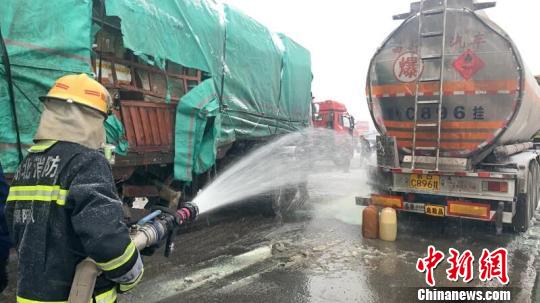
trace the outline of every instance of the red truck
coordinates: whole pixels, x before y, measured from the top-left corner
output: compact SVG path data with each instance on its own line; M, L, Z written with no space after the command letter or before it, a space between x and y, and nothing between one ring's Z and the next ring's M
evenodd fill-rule
M326 100L327 101L313 103L314 108L313 121L314 128L324 128L333 130L331 138L325 138L318 155L327 158L331 158L336 165L348 172L350 166L350 162L354 154L353 133L355 125L354 117L348 113L346 106L338 101Z

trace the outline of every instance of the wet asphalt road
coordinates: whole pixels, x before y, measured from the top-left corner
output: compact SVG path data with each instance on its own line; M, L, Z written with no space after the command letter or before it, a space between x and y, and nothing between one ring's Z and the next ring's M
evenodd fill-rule
M446 253L450 247L463 251L470 248L477 261L484 247L491 250L505 246L509 253L509 271L512 302L540 302L535 286L539 266L536 261L540 242L540 220L525 234L516 234L506 230L503 236L495 236L495 226L464 220L428 218L411 215L400 216L397 242L363 239L361 235L361 207L355 205L354 196L369 193L365 172L357 163L348 174L331 169L310 179L310 203L302 209L284 217L281 222L242 208L225 211L210 216L196 229L178 236L176 250L169 259L157 255L146 260L146 277L140 286L132 293L121 298L121 302L417 302L415 287L425 287L424 275L414 270L417 259L425 256L428 244ZM466 284L446 281L446 264L442 262L435 272L438 287L464 286ZM475 279L466 286L498 287L497 282L481 283L475 270Z
M425 256L428 245L435 245L437 249L447 252L450 247L460 250L471 249L477 260L483 248L493 249L506 246L509 253L509 271L512 302L540 302L540 295L535 286L540 266L536 260L540 243L540 213L537 222L526 234L516 234L507 230L502 236L496 236L492 225L468 221L421 217L412 215L398 217L398 238L396 242L363 239L361 233L361 207L355 205L354 196L369 193L366 173L356 162L348 174L329 167L326 173L311 177L309 185L311 199L304 208L286 216L281 221L261 215L254 205L225 209L201 218L198 225L177 236L175 249L170 258L162 257L162 250L151 257L145 257L145 278L133 292L119 296L119 302L374 302L417 302L415 287L425 287L424 275L414 270L417 259ZM446 264L441 264L434 273L438 287L465 285L446 280ZM475 271L475 279L467 286L497 286L497 282L481 283ZM0 296L0 302L13 302L13 284L4 297Z

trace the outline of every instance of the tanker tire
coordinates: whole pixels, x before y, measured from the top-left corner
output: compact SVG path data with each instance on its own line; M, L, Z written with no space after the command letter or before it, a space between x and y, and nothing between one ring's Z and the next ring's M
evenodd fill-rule
M527 181L527 194L520 194L516 206L516 213L512 221L512 223L515 232L525 232L528 230L532 216L532 207L533 197L532 190L534 189L533 178L532 165L529 166Z
M536 171L536 164L535 166L536 161L533 161L533 162L530 167L530 171L529 175L531 182L527 184L530 185L529 190L530 190L529 201L529 226L531 226L531 222L530 221L534 215L536 206L537 192L537 187L536 182L537 184Z
M512 224L515 232L523 232L527 231L529 223L528 216L529 218L529 208L527 204L527 200L528 196L525 194L523 194L518 197L518 200L516 206L516 212L512 221Z
M536 192L535 190L536 195L534 200L533 217L538 207L538 199L540 199L540 184L538 184L538 181L540 181L540 166L538 163L538 158L535 162L534 160L534 185L536 188Z

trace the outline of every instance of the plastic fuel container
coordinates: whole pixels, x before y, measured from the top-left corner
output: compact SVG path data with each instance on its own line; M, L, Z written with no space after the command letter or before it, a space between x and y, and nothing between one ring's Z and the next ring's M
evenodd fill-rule
M381 240L388 241L395 241L397 236L397 217L395 209L388 207L382 210L380 214L379 225L379 235Z
M373 239L377 239L379 230L379 218L378 209L375 205L370 205L363 210L362 215L362 234L364 238Z

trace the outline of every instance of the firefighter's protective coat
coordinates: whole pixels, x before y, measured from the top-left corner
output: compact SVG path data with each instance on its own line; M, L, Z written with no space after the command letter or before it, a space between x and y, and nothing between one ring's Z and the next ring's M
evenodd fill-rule
M116 299L117 283L120 291L128 291L141 279L143 267L139 254L130 238L127 227L122 220L123 216L121 204L117 195L110 167L103 155L96 151L74 143L50 141L40 141L30 149L30 153L17 170L7 201L6 214L10 233L19 254L19 265L17 298L18 302L65 302L68 297L76 265L87 257L93 258L104 273L97 279L95 290L95 302L112 302Z

